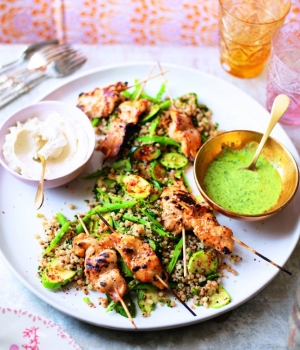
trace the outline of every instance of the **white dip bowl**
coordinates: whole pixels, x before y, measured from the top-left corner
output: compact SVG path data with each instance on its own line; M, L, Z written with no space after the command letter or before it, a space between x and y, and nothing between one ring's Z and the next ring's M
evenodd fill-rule
M62 120L71 118L77 128L84 139L84 151L81 160L69 161L67 166L62 170L58 169L57 176L50 176L47 180L47 171L46 173L44 187L49 188L57 187L65 184L76 178L84 169L89 162L94 152L95 144L95 135L94 130L89 119L81 110L74 106L58 101L42 101L21 109L8 118L0 127L0 162L3 167L17 179L29 185L38 186L40 175L35 178L22 175L8 166L8 164L3 154L3 148L6 135L10 133L9 128L17 125L17 122L24 123L28 120L37 117L40 121L44 121L53 113L60 114ZM78 143L80 146L80 139L78 139Z

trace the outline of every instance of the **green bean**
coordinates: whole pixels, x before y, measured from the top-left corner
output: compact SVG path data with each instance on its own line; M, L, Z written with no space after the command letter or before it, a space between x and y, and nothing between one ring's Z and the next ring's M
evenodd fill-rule
M105 167L90 174L82 178L85 179L90 179L97 178L101 176L107 176L110 171L110 168L106 166L107 167Z
M165 228L156 220L154 220L156 219L152 217L150 213L148 213L145 209L141 209L141 211L142 211L144 215L146 215L151 222L159 228L163 230Z
M135 216L128 214L124 213L126 214L123 214L123 218L133 222L136 222L141 224L144 225L148 224L149 222L145 220ZM153 231L162 236L170 236L170 234L162 229L158 227L153 224L151 226L152 231Z
M55 248L55 247L64 235L68 229L70 225L70 222L66 221L68 222L65 222L57 233L53 240L50 243L50 244L46 250L44 251L43 256L48 254L51 250Z
M165 93L166 87L165 83L163 83L160 88L156 96L156 99L160 101L161 101L162 95Z
M123 213L123 218L130 221L139 223L143 225L146 225L148 222L145 220L138 217L134 216L130 214L125 213L124 215Z
M213 273L209 275L206 277L206 280L211 280L216 278L220 276L219 275L218 273Z
M122 159L124 160L120 160L116 162L112 165L111 164L111 168L121 170L125 170L127 172L131 170L131 166L130 161L129 159Z
M182 251L183 243L183 239L182 236L180 240L175 247L172 259L171 260L167 266L166 271L170 274L172 273L179 258Z
M110 212L121 209L133 207L138 202L135 200L131 201L127 201L122 203L118 203L106 204L103 206L98 205L91 210L85 214L84 218L82 219L85 224L87 223L91 216L97 213L105 213ZM83 227L81 223L79 223L76 227L76 233L78 234L82 232L83 232Z
M160 118L158 115L151 123L149 129L149 136L152 137L153 137L156 129L159 123L160 119Z
M151 227L152 231L153 231L162 236L172 237L172 235L171 235L167 232L159 228L154 225L151 225Z
M61 213L60 212L56 214L57 219L60 224L60 225L64 225L67 221L68 222L67 218Z
M111 196L109 197L114 204L116 202L119 203L123 202L123 199L119 197Z
M138 137L134 140L148 143L159 143L165 145L170 145L178 147L182 146L179 143L168 137L164 136L140 136L142 137Z
M152 96L149 95L144 92L142 92L140 96L141 98L148 99L152 102L157 103L161 102L160 101L160 100L157 99L152 97Z
M98 233L99 221L100 220L95 220L94 223L94 234L97 234Z
M97 198L100 201L98 202L102 202L106 204L110 203L110 199L108 194L105 192L104 192L99 188L96 189L97 191L101 196L101 198L98 198L98 195Z
M126 98L130 99L131 97L131 93L127 90L123 91L122 93Z
M171 104L171 102L169 99L168 101L162 102L160 105L160 110L165 110L169 108Z
M100 120L99 118L94 118L92 121L92 126L95 127L96 127Z

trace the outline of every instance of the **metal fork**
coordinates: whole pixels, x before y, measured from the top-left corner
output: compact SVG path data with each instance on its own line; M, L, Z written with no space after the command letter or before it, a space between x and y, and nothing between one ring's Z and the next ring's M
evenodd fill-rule
M74 50L69 45L64 44L60 45L51 45L42 48L38 51L33 54L30 59L27 68L14 72L10 74L4 74L0 75L0 94L8 88L10 88L20 82L24 81L30 75L32 70L45 66L59 56L63 54L74 52Z
M7 91L5 95L0 99L0 108L2 108L17 98L26 93L39 84L49 78L61 78L67 76L71 74L80 68L86 61L86 57L79 52L75 50L71 49L72 50L67 50L59 55L52 61L43 66L40 66L39 68L28 70L28 75L34 75L34 78L28 81L23 81L13 86L11 90Z

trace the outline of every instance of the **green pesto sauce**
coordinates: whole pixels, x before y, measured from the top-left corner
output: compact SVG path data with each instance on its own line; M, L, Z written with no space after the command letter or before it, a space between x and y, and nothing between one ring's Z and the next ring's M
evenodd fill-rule
M204 179L204 183L207 192L214 202L227 209L233 212L244 214L258 214L263 212L273 206L277 202L281 192L282 186L281 180L277 171L270 162L266 160L263 156L260 156L256 164L257 172L246 170L238 170L238 169L249 165L253 158L255 150L249 143L245 148L238 150L224 149L222 153L211 162L207 169Z

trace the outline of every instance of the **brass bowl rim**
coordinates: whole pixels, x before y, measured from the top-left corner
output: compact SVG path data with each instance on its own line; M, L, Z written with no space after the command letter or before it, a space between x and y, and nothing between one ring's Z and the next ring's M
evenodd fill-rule
M196 155L195 160L193 166L193 173L195 182L198 189L205 200L209 205L213 206L213 209L222 214L228 217L239 219L260 219L267 218L273 215L282 210L289 204L296 194L299 186L299 168L297 162L292 154L281 142L274 138L270 136L269 137L273 141L281 146L285 153L289 155L293 162L294 167L297 171L296 172L296 185L295 189L293 193L287 201L278 208L270 211L265 211L259 214L243 214L231 211L221 206L211 199L206 193L200 184L200 182L196 173L196 166L199 155L204 148L216 138L220 136L225 134L242 132L250 133L258 135L262 137L263 133L257 131L251 130L247 130L237 129L223 132L215 136L208 140L201 146Z

